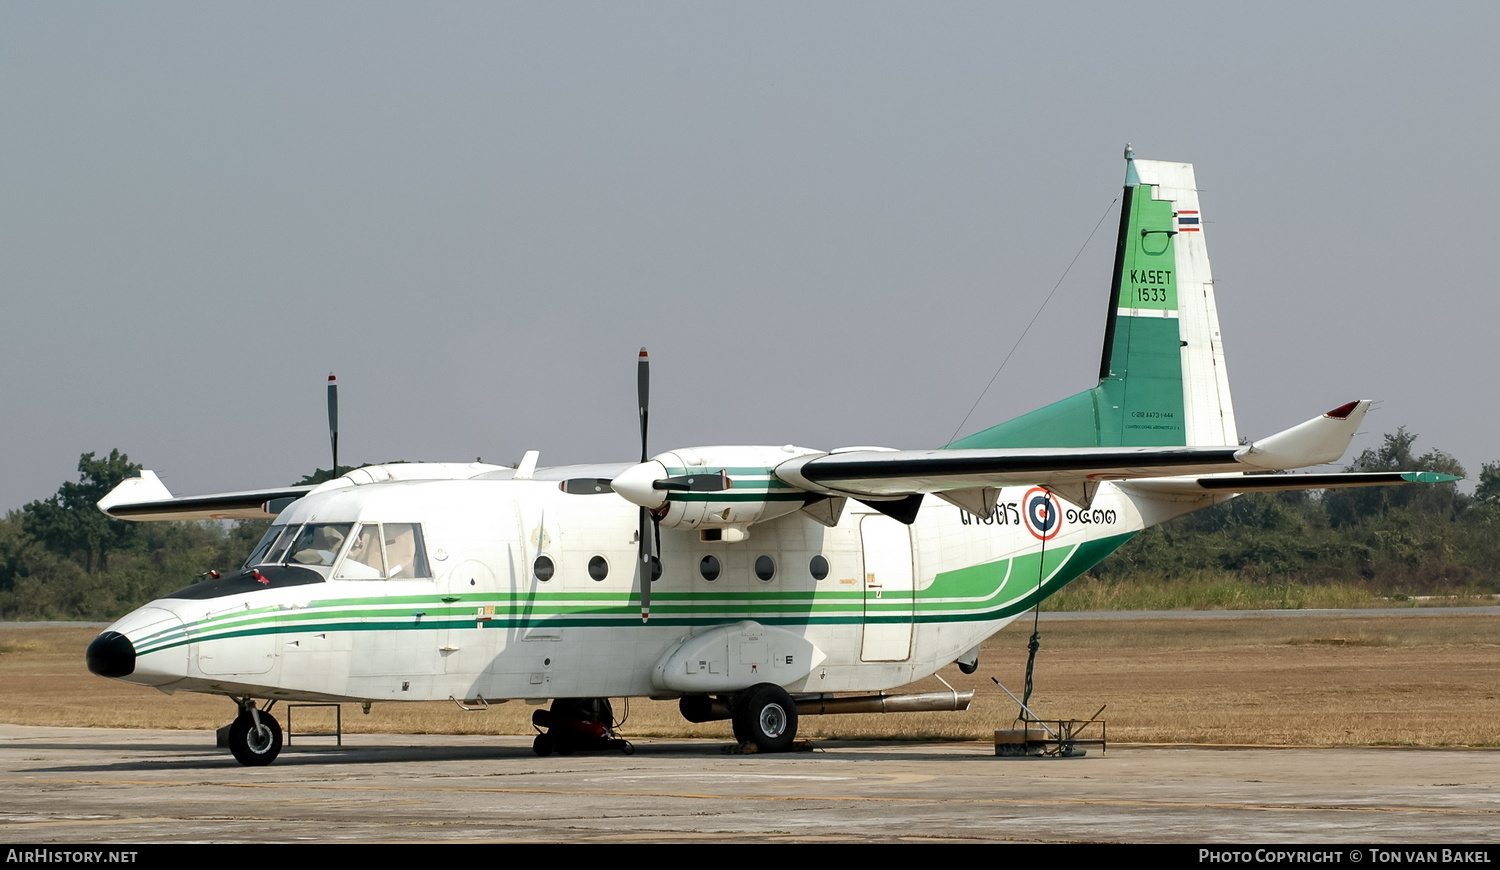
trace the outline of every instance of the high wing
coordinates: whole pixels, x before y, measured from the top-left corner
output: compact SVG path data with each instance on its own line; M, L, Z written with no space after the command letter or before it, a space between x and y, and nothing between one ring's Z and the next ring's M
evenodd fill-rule
M142 521L170 520L263 519L274 516L289 503L315 488L309 485L175 498L152 470L142 470L140 476L123 481L98 502L99 509L109 516L119 519Z
M472 463L415 463L360 467L325 483L175 498L152 470L142 470L140 476L123 481L98 502L99 509L113 518L140 521L185 520L263 519L277 515L294 501L314 491L390 481L419 480L454 480L496 475L511 476L518 470L476 462Z

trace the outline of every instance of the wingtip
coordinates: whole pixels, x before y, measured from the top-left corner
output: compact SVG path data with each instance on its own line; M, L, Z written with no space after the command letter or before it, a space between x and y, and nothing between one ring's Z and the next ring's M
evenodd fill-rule
M1458 476L1433 472L1407 472L1400 475L1403 479L1413 483L1420 483L1429 484L1455 482L1464 479Z

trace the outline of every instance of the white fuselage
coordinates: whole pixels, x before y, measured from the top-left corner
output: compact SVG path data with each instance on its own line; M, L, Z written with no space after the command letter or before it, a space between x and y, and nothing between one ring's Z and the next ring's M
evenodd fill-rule
M612 495L568 496L551 480L404 480L340 487L301 498L276 523L422 524L430 578L343 581L325 567L322 582L263 587L248 579L225 595L162 598L122 618L111 629L129 637L138 652L134 671L122 679L174 690L278 699L400 700L655 696L732 691L759 682L774 682L791 692L871 691L904 685L951 663L1148 524L1199 505L1160 505L1103 483L1088 511L1054 500L1050 522L1041 490L1005 489L990 521L931 498L909 528L852 501L835 527L826 527L800 512L754 525L745 542L700 542L697 532L661 531L662 576L653 584L651 619L641 622L636 507ZM683 646L711 631L708 653ZM554 570L539 580L536 564L544 555Z

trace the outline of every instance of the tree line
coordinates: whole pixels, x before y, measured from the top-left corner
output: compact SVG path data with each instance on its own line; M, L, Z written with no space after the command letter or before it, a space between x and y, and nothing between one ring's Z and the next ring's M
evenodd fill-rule
M1350 585L1367 588L1373 595L1389 597L1434 594L1500 594L1500 462L1484 463L1473 495L1461 494L1454 483L1247 494L1146 530L1092 572L1097 580L1157 578L1164 581L1218 573L1253 582ZM1416 436L1403 428L1385 435L1381 447L1362 451L1346 472L1431 471L1467 478L1463 465L1443 450L1416 453Z
M1500 462L1484 464L1474 495L1461 494L1453 484L1249 494L1146 530L1091 572L1097 582L1147 577L1161 581L1216 572L1254 582L1351 584L1368 588L1373 595L1500 593ZM107 518L94 505L119 482L137 474L141 467L114 449L105 458L89 452L79 459L77 481L64 483L51 498L34 501L0 519L0 618L106 620L195 581L203 572L239 566L269 521L132 523ZM1416 454L1416 436L1403 429L1385 436L1381 447L1362 452L1346 471L1433 471L1465 477L1465 470L1452 456L1438 449ZM350 469L317 470L297 483L318 483Z

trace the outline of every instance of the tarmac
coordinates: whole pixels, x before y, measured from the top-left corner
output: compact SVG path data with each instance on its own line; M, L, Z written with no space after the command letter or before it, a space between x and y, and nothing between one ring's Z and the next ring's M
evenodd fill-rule
M1113 842L1257 844L1493 844L1500 834L1500 751L1393 748L1253 748L1119 744L1072 759L1001 759L987 743L817 741L812 751L773 755L727 755L725 742L683 739L635 740L635 753L604 752L537 758L528 738L346 734L343 745L299 737L270 767L242 768L206 732L82 729L0 725L0 838L29 844L481 842Z

